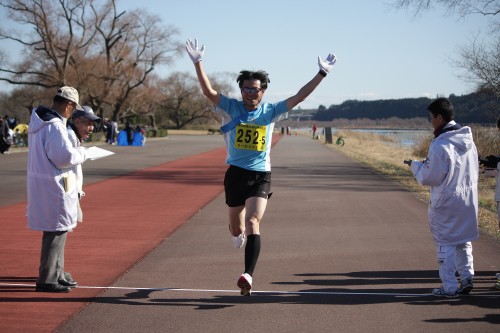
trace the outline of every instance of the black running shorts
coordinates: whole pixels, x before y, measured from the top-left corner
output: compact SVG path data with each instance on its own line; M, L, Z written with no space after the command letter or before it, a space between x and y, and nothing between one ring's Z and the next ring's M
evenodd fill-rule
M230 207L236 207L244 205L246 200L251 197L260 197L268 199L271 195L271 172L264 172L247 170L236 166L231 165L227 170L225 175L224 184L226 200L226 204Z

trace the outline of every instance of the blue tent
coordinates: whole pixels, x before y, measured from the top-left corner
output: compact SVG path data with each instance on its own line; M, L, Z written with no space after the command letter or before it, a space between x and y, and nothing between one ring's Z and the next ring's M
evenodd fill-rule
M130 146L144 146L144 137L142 133L138 132L133 132L133 138L132 142ZM129 145L127 138L127 134L125 130L121 130L118 135L117 142L118 146L129 146Z

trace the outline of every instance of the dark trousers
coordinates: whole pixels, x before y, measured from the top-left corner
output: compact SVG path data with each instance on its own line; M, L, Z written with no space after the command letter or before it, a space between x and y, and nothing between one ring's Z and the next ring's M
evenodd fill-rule
M39 271L39 275L37 283L46 284L56 284L58 279L64 279L64 252L67 235L67 231L55 232L48 232L44 231L42 239L41 253Z
M2 154L8 151L11 145L11 144L7 142L7 139L0 136L0 153L2 153Z

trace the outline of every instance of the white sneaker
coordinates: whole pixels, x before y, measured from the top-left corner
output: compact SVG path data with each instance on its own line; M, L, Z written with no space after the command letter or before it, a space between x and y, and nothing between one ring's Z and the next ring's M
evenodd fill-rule
M245 243L246 238L245 233L243 233L238 236L233 237L233 244L235 248L242 248Z
M241 275L237 282L237 286L241 289L241 295L248 296L252 295L251 294L252 284L252 277L247 273L245 273Z

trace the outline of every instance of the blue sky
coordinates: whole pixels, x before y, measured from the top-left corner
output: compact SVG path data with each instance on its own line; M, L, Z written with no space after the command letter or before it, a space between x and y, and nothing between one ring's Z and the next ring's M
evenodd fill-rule
M206 46L204 66L209 75L225 72L237 73L243 69L255 70L262 69L269 73L271 81L264 99L273 102L290 97L314 76L318 70L317 56L326 57L328 53L336 53L338 61L332 72L309 98L298 106L305 108L316 108L320 105L328 106L352 99L365 100L416 97L431 97L470 93L475 87L458 77L459 71L450 64L450 59L457 58L458 47L468 43L478 31L486 36L488 20L477 15L462 19L457 16L445 16L445 11L440 8L416 18L403 10L397 11L388 5L393 0L359 0L343 1L321 0L251 0L243 1L221 0L214 1L118 0L118 8L124 10L142 8L161 17L164 23L179 28L178 41L196 37ZM163 77L174 71L185 71L195 74L193 66L186 53L168 68L160 68L157 74Z
M487 32L487 19L478 16L461 19L457 16L445 16L444 9L437 9L417 18L403 10L397 11L388 5L389 1L363 0L340 1L322 0L297 0L279 1L267 0L233 1L229 0L209 1L179 1L147 0L138 5L135 0L126 0L119 3L121 9L143 8L160 16L165 23L172 24L180 29L180 40L197 37L200 42L206 45L204 67L209 74L227 71L237 73L243 69L263 69L269 73L271 82L265 96L267 101L274 101L290 97L317 72L317 55L324 59L329 52L336 53L338 60L333 71L307 100L299 105L303 108L317 108L320 104L328 106L351 99L366 100L445 95L470 93L474 86L461 80L457 69L451 65L450 58L456 57L459 45L468 44L476 32ZM188 56L184 55L168 71L189 71L194 74L194 70Z

